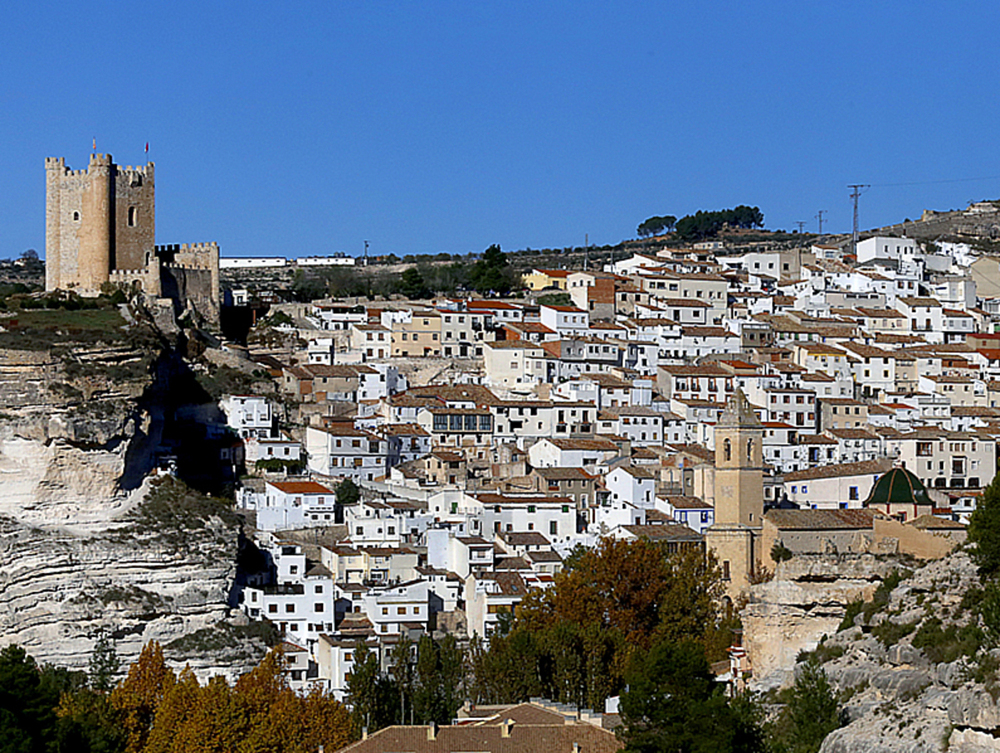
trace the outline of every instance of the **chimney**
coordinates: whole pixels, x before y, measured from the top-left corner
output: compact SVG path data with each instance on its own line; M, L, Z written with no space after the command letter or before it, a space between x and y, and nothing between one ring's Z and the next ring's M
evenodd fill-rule
M427 740L432 741L436 740L438 730L437 725L434 721L431 721L428 726L427 735Z
M508 718L501 723L501 738L510 738L514 723L512 719Z

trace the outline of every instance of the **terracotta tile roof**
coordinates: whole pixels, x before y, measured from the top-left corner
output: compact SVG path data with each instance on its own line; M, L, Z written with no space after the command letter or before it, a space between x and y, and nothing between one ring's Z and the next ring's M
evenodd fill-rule
M795 510L771 509L765 515L765 520L782 530L825 530L848 529L869 529L873 527L874 512L866 509L808 510Z
M311 481L288 481L284 482L272 481L266 482L286 494L317 494L334 495L332 490L318 483Z
M870 461L830 465L789 473L784 476L785 483L805 481L818 479L881 474L891 469L892 463L888 458Z
M705 502L700 497L684 496L668 496L666 499L670 505L676 509L712 509L711 505Z
M501 534L502 540L513 546L547 546L550 544L549 540L537 531L527 531L525 532L507 532Z
M690 542L703 542L705 537L685 525L678 523L664 523L649 525L627 525L621 527L638 538L643 538L653 541Z

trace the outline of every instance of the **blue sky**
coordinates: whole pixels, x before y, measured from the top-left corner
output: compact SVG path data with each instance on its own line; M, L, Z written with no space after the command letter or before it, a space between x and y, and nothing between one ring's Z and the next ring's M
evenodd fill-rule
M8 5L0 36L0 258L44 247L44 156L64 156L72 168L85 168L93 139L122 165L143 162L146 141L157 170L157 242L219 241L224 256L358 253L367 238L373 253L465 253L499 242L505 249L554 247L628 239L645 217L749 204L761 207L768 227L793 229L799 219L815 230L817 209L827 210L827 230L850 231L849 183L873 184L861 199L861 225L867 227L918 217L922 209L964 208L968 201L1000 197L1000 153L996 148L1000 62L994 43L1000 8L997 3L783 2L729 3L529 2L173 2L33 2Z

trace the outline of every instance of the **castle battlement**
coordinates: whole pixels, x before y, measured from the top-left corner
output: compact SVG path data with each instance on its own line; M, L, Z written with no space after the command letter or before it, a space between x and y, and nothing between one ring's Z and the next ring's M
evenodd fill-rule
M166 293L173 301L178 312L192 305L210 321L218 323L219 307L219 246L213 242L156 246L155 241L155 203L154 164L117 166L110 154L91 154L86 170L69 170L63 157L46 157L46 290L73 289L95 295L107 282L140 289L147 295L158 297Z
M154 167L154 163L150 162L143 166L139 165L133 166L130 165L125 167L118 166L116 167L118 175L127 176L137 174L145 177L152 173Z

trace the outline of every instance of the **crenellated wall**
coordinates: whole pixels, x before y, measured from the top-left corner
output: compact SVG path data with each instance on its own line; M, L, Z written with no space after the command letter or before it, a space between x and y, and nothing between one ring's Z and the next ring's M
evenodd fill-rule
M105 282L128 286L138 285L144 293L157 297L165 296L173 299L176 314L192 306L212 324L218 325L220 296L219 247L215 242L155 246L155 185L154 164L122 167L114 164L111 154L93 154L86 170L69 170L63 158L46 158L46 290L74 290L83 295L97 295Z
M46 289L74 289L85 294L96 294L115 269L144 269L155 242L155 208L154 165L122 168L114 164L111 154L93 154L86 170L67 169L64 158L46 158Z

